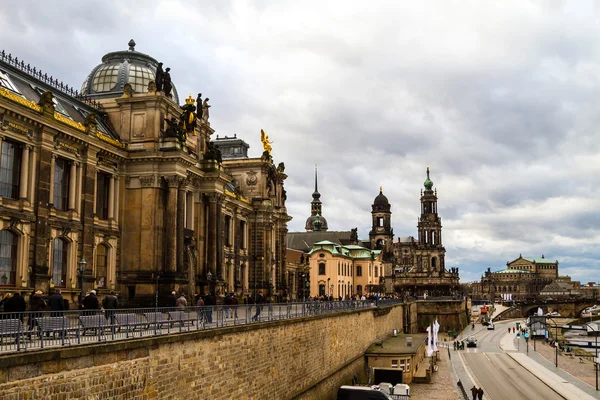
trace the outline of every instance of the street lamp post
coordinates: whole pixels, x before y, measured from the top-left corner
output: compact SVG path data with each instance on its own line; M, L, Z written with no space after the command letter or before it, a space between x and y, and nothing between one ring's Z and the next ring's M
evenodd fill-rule
M79 299L79 307L83 306L82 305L83 297L83 281L85 270L87 263L84 257L82 257L78 264L78 274L80 290Z
M555 331L555 367L558 367L558 325L556 321L553 318L549 317L546 316L546 319L550 319L554 323ZM547 322L546 324L545 323L546 327L548 326Z
M206 276L208 283L208 288L209 296L211 293L211 286L212 274L209 270L206 275Z
M595 329L591 327L591 323L586 323L585 326L586 326L593 330L595 334L595 353L596 359L594 363L595 367L596 377L596 388L597 392L599 390L598 373L600 365L599 366L598 351L598 335L599 333L597 324L595 324L596 328Z

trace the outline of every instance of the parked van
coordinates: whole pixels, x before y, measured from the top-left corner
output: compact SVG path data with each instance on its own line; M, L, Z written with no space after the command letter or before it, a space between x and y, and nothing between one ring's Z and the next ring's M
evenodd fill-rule
M392 398L388 395L382 391L366 386L342 386L338 389L337 400L392 400Z

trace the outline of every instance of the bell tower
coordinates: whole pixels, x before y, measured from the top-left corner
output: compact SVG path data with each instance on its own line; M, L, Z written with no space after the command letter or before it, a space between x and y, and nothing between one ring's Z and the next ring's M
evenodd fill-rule
M429 167L427 167L427 177L424 183L425 190L421 192L421 214L418 223L418 243L420 248L428 250L429 256L424 265L425 269L429 266L433 271L444 271L444 262L445 250L442 243L442 230L441 219L438 214L437 203L437 190L432 190L433 183L430 179L430 174Z
M369 234L370 241L372 249L379 249L384 250L384 253L390 252L392 248L393 236L393 230L391 227L391 207L387 198L382 192L382 188L380 186L380 193L374 200L372 207L372 228Z

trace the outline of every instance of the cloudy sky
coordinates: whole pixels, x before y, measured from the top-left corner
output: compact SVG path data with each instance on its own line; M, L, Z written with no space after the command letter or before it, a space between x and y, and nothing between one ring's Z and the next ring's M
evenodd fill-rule
M561 272L583 282L600 280L600 192L597 184L600 173L600 24L600 6L595 2L550 0L542 1L282 1L30 1L20 0L0 12L0 47L71 85L79 86L107 51L124 50L132 37L137 43L136 50L149 54L168 65L181 97L201 92L211 98L211 125L220 136L237 134L249 143L252 156L261 155L260 128L265 129L273 143L273 158L286 163L290 231L301 231L309 214L315 163L319 164L319 182L324 214L332 231L358 227L361 239L369 236L371 204L381 185L393 208L392 222L396 236L416 235L419 199L427 165L431 165L431 177L438 192L448 267L459 266L463 282L478 279L486 268L503 269L507 261L524 256L558 259Z

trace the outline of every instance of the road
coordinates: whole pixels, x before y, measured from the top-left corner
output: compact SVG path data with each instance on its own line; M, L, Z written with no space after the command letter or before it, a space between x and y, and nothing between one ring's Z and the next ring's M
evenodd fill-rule
M549 388L535 376L525 369L506 354L499 346L501 338L507 335L507 326L514 326L509 323L496 323L496 330L488 330L478 324L474 330L477 341L477 348L467 348L463 351L452 351L453 364L460 363L456 369L459 376L463 382L473 382L484 389L484 398L494 400L519 400L542 399L547 400L564 399L559 395ZM472 328L468 328L463 333L463 337L469 336ZM465 383L466 392L470 395L470 386Z

